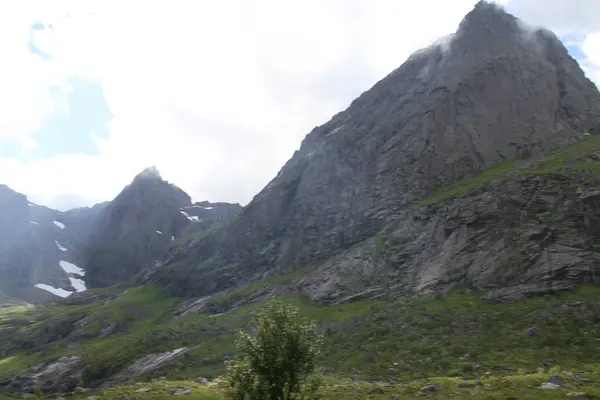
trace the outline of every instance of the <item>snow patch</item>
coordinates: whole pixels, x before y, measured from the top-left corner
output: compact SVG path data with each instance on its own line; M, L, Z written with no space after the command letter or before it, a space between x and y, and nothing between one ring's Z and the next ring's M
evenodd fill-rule
M60 251L64 251L63 252L67 251L67 249L59 244L56 240L54 242Z
M162 231L156 230L156 234L157 233L161 235L164 233L160 232Z
M33 221L29 221L30 223L35 225L39 225L38 222Z
M55 288L49 285L43 284L39 283L41 284L38 284L34 285L34 287L47 291L59 297L64 298L69 297L73 292L68 291L60 288Z
M68 274L76 274L81 276L85 276L85 271L74 264L66 261L61 260L59 263L60 267Z
M211 206L207 207L195 205L193 206L185 207L186 209L193 208L199 208L207 210L211 210L215 208Z
M53 220L54 225L55 225L62 230L63 228L64 230L65 226L64 224L60 222L55 220L54 222Z
M175 238L173 235L171 238L171 241L174 241L175 239Z
M188 220L193 221L199 222L199 217L197 216L191 216L184 211L182 210L179 211L188 219Z
M29 208L30 207L34 207L36 205L32 203L28 203Z
M71 281L71 286L78 292L83 292L87 290L87 288L85 282L82 280L77 278L73 278L69 277L70 283Z

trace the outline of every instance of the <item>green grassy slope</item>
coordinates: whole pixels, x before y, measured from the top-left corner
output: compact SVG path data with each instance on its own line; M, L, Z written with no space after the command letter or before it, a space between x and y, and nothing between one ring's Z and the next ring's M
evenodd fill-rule
M326 338L320 365L331 386L324 386L323 391L337 398L356 398L356 384L365 391L378 380L394 385L385 392L415 395L427 382L437 382L445 387L444 394L453 393L459 381L481 379L489 372L488 381L496 392L507 395L527 390L537 393L536 387L549 375L560 374L570 381L574 389L600 394L600 344L600 286L585 286L573 292L531 299L520 303L492 305L480 300L480 294L459 290L442 299L417 298L400 302L365 301L333 307L317 307L295 296L286 299L299 307L304 314L319 321ZM142 381L157 379L152 385L180 386L185 384L170 381L190 380L198 376L215 377L223 372L223 359L232 353L235 329L246 326L249 314L261 304L249 304L221 316L210 316L197 313L174 319L171 314L177 300L167 298L153 287L139 287L103 305L66 305L2 315L0 322L0 340L8 354L0 360L0 381L36 362L68 354L80 355L86 367L83 386L95 386L106 377L146 354L187 346L199 347L150 375L137 377ZM56 328L83 311L89 324L65 332ZM120 326L114 333L103 337L96 336L104 325L115 322ZM198 386L198 398L213 398L214 392ZM121 387L96 398L114 398L114 392L140 388L134 384L129 389ZM522 336L523 332L532 327L537 327L538 337ZM6 334L10 330L13 349L8 349ZM27 352L18 347L25 341L31 345ZM41 340L50 332L54 333L53 340ZM591 378L593 382L583 382L575 376ZM363 384L352 383L351 376Z

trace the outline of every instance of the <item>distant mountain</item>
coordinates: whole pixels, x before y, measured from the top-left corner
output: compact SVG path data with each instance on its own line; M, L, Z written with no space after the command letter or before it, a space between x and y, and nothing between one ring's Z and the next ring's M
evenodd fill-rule
M5 185L0 185L0 292L6 295L32 302L47 300L57 296L64 297L74 292L86 290L85 273L77 266L81 259L80 249L88 234L90 223L105 205L105 203L92 207L62 212L29 202L27 197L10 189Z
M410 226L411 210L422 200L464 178L474 176L498 162L537 155L580 141L586 133L600 133L600 94L554 34L544 29L532 30L498 6L482 1L464 18L455 34L413 54L405 63L351 103L348 108L308 134L295 154L232 223L186 247L181 247L145 277L179 295L201 296L244 284L270 274L308 267L316 268L305 288L309 296L333 302L375 287L378 274L391 271L386 284L400 282L396 294L442 289L468 280L484 290L497 284L493 275L468 276L468 264L456 272L453 258L446 256L464 242L444 243L469 227L438 219L426 230L403 231L394 255L386 260L373 256L372 241L376 239L380 249L395 229ZM478 255L484 257L502 243L492 240L481 247L470 248L470 263ZM477 230L497 228L502 218L478 222ZM436 219L434 209L413 218ZM516 269L511 276L515 282L519 280ZM494 212L504 215L505 210L499 207ZM571 279L578 282L580 275L574 274ZM543 279L542 273L531 281Z
M85 267L88 272L88 282L94 287L103 287L118 283L126 282L146 266L157 260L161 260L176 244L176 239L192 235L200 234L209 229L228 223L240 210L242 206L225 203L211 203L207 202L192 204L190 196L176 186L163 180L156 168L152 167L143 171L111 202L101 210L91 229L91 233L85 252Z
M122 282L150 262L162 259L176 241L226 223L236 215L242 206L225 203L197 203L193 206L189 196L179 188L162 180L155 168L148 168L141 173L113 201L101 203L91 207L78 208L62 212L29 202L26 196L16 192L4 185L0 185L0 303L18 299L33 303L66 296L91 288Z

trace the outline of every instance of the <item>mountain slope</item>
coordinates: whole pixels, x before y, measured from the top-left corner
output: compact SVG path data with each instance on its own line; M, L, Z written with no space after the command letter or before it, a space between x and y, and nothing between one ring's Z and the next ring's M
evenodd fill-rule
M155 167L150 167L139 173L125 189L100 212L91 229L91 233L85 251L85 268L88 273L88 282L94 287L102 287L128 281L145 266L163 258L173 246L175 240L188 235L198 234L228 222L242 208L238 205L205 202L192 205L190 196L176 186L163 180Z
M29 202L25 196L12 190L4 185L0 185L0 291L9 296L31 302L36 302L56 298L56 294L64 297L74 292L84 290L86 284L81 280L85 273L76 265L81 261L79 250L88 233L89 223L105 204L99 204L92 208L83 208L64 213Z
M545 30L528 30L515 18L494 5L481 1L464 19L455 35L412 55L408 61L354 101L350 107L307 135L300 148L269 184L242 211L237 219L223 229L179 248L165 264L149 272L145 277L179 295L202 295L232 287L268 274L308 266L318 266L377 234L393 219L403 219L407 207L462 178L472 176L499 161L539 154L581 140L584 133L600 133L600 95L554 34ZM342 297L350 293L335 288L341 270L325 279L322 296ZM353 269L349 274L387 267L376 263ZM450 260L440 260L439 269L451 268ZM419 286L408 286L401 290L419 290Z

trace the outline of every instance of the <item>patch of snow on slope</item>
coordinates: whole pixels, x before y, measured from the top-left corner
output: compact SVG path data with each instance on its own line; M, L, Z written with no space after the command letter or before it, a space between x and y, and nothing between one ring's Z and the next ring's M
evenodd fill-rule
M60 267L68 274L76 274L81 276L85 276L85 271L74 264L66 261L61 260L59 263Z
M215 208L211 206L210 207L206 207L195 205L193 206L185 207L188 208L199 208L207 210L211 210Z
M85 282L82 280L77 278L73 278L69 277L70 283L71 281L71 286L78 292L83 292L87 290L87 288Z
M180 210L180 211L188 220L193 221L199 222L199 217L197 216L191 216L184 211Z
M36 284L35 287L49 292L53 294L62 298L65 298L70 296L73 292L68 291L60 288L55 288L49 285L43 284Z
M31 203L28 203L29 208L30 207L34 207L35 205Z
M67 249L59 244L56 240L54 242L60 251L64 251L63 252L67 251Z
M65 228L65 225L64 224L60 222L55 220L54 222L53 220L54 225L55 225L61 229L61 230Z
M171 241L174 241L175 239L175 238L173 235L171 238Z
M157 233L161 235L164 233L160 232L162 231L156 230L156 234Z
M33 221L29 221L31 224L38 225L38 222Z

